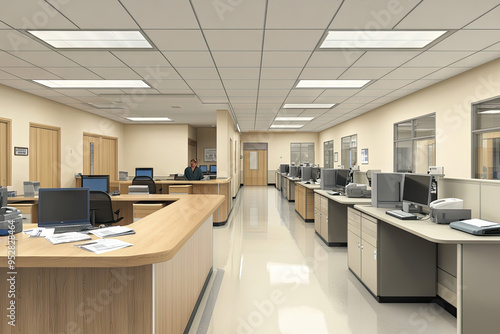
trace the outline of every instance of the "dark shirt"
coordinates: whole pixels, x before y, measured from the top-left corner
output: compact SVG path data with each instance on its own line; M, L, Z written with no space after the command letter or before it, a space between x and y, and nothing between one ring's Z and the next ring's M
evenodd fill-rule
M200 168L198 166L196 167L195 167L194 171L190 168L192 167L187 167L184 172L184 177L188 180L202 180L203 178L203 174Z

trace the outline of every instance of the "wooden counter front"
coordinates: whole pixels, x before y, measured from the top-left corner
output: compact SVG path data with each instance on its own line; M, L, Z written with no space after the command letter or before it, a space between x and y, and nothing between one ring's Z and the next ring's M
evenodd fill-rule
M0 307L5 310L4 320L8 312L7 308L15 301L15 327L8 324L9 319L1 322L0 333L14 334L79 333L83 334L106 333L114 334L157 333L177 334L187 330L212 271L213 259L212 214L224 200L223 196L213 195L149 195L175 202L130 225L137 234L116 238L135 244L130 247L98 255L75 247L73 243L54 245L42 238L31 238L23 234L16 234L16 256L14 269L7 269L7 251L1 253L1 267L15 277L14 298L5 293L0 294ZM4 279L0 281L0 290L6 292L14 287ZM129 201L136 198L131 195L119 196L116 200ZM6 243L8 237L2 237L0 243Z

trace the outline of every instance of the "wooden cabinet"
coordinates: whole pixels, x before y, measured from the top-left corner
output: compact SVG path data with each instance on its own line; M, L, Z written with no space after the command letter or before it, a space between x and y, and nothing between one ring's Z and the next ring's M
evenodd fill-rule
M328 199L318 194L314 194L314 198L315 208L314 206L315 214L315 230L318 235L328 244L329 236L329 227L328 222L329 210Z
M8 206L13 207L21 211L24 225L25 224L29 224L33 223L34 224L38 223L38 204L30 203L13 203Z
M377 241L378 237L377 228L377 219L359 212L351 208L348 208L348 265L351 270L365 285L376 296L378 292L377 279L378 268L377 253Z

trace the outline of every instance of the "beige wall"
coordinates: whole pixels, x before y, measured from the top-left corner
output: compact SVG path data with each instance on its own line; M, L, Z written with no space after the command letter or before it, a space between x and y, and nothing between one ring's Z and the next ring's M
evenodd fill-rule
M204 148L216 148L217 136L217 132L215 127L211 128L197 128L197 155L198 165L207 165L207 167L212 164L216 164L216 162L206 162L204 159Z
M232 197L235 197L240 185L238 181L240 178L240 159L238 159L239 155L241 154L239 148L240 138L240 134L235 127L232 118L227 110L217 110L217 127L216 131L217 145L216 144L217 152L217 177L232 177L231 187Z
M130 175L135 175L135 167L153 167L155 176L165 176L174 173L183 173L184 169L188 166L188 125L125 125L125 149L124 166L122 170L128 171Z
M0 117L12 119L12 147L29 147L29 126L30 122L56 126L61 128L61 187L73 187L75 183L74 173L83 172L83 132L88 132L116 137L118 137L118 146L119 166L123 165L123 159L124 145L123 140L124 128L123 124L104 118L33 95L8 87L0 85ZM12 185L10 189L15 190L19 193L23 192L22 182L29 180L29 156L12 156Z
M436 165L445 167L445 173L447 177L471 177L471 103L500 95L500 59L491 62L463 73L386 105L341 124L321 132L319 136L319 144L322 145L324 141L334 139L335 152L339 152L340 161L340 138L347 135L358 134L358 157L360 157L360 149L369 148L369 165L360 165L362 171L369 169L380 169L384 171L393 171L393 124L397 122L431 113L436 113ZM323 158L323 153L321 149L320 162Z
M319 133L286 132L246 132L241 135L242 143L268 143L268 170L274 170L278 169L280 164L290 164L290 143L296 143L311 142L315 143L315 164L319 164L322 165L319 154L320 150L318 143ZM274 182L274 178L267 181Z

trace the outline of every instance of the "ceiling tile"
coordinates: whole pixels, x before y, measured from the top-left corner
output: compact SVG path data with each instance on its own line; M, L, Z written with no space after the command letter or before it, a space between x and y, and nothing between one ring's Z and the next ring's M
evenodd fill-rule
M324 29L331 21L343 1L337 0L331 0L327 1L323 0L293 1L285 0L273 0L268 3L266 28L269 29Z
M131 67L137 66L138 67L169 67L170 65L161 52L155 51L115 51L112 53L127 65Z
M338 79L349 79L353 80L362 79L360 80L367 79L378 79L384 76L388 73L394 69L392 68L381 67L379 68L355 68L353 67L346 70Z
M356 62L353 66L356 67L386 67L384 68L392 67L394 68L400 66L421 53L422 52L416 51L368 51L359 59Z
M357 29L372 30L391 29L420 2L412 0L386 1L388 0L372 0L368 1L364 1L345 1L339 11L329 28L332 29Z
M1 84L14 88L22 90L39 90L44 87L38 84L28 80L0 80L0 84Z
M81 51L65 51L59 52L64 56L85 67L126 67L126 65L117 57L110 52L106 51L89 51L83 50Z
M161 90L189 90L190 88L186 83L184 80L162 80L160 81L154 81L148 82L153 88Z
M26 35L21 33L14 30L0 30L0 49L6 51L14 53L18 51L46 51L50 50L49 48L40 42Z
M260 83L260 89L265 89L263 90L270 89L290 89L295 86L294 85L296 81L294 80L261 80Z
M430 86L439 82L441 80L429 80L421 79L403 87L406 91L407 89L412 90L412 89L419 90Z
M354 95L360 91L359 89L326 89L321 95L321 97L348 97Z
M28 62L37 66L44 67L73 67L77 66L77 64L56 52L52 51L23 51L18 53L17 51L16 56Z
M332 51L320 50L313 53L307 64L307 67L318 67L323 68L338 67L342 68L349 67L359 59L365 52L359 51Z
M465 71L469 69L465 68L458 68L448 67L439 70L426 76L425 79L435 79L444 80L464 72Z
M254 80L258 80L259 78L260 69L258 68L234 68L226 67L222 68L218 68L220 75L224 80L233 79L241 79Z
M140 76L149 82L157 82L165 80L183 80L176 71L175 69L169 66L167 67L162 67L158 66L156 67L133 67L131 70L135 72Z
M499 56L500 58L500 54L496 52L484 52L480 53L477 53L469 56L452 64L450 64L450 67L462 67L473 68L493 60L498 59Z
M189 1L181 0L170 0L166 1L160 0L149 0L146 6L143 2L132 0L121 0L121 2L141 27L143 29L198 29L199 27L195 16L190 5Z
M204 37L200 30L145 30L144 32L154 45L161 51L208 51Z
M305 66L307 61L311 54L311 52L297 52L293 51L285 52L264 51L263 54L262 67L299 67L301 68Z
M197 67L213 67L213 61L211 57L209 52L200 51L186 52L165 51L161 53L163 53L167 58L170 63L175 67L188 67L192 68Z
M226 89L227 94L231 97L234 96L250 96L255 97L257 96L257 92L253 90L234 90Z
M311 67L308 67L304 68L301 74L299 79L338 79L339 77L346 70L347 69L338 67L339 68L327 68Z
M207 43L211 51L258 51L262 50L262 46L263 30L205 30L204 32Z
M429 51L422 54L412 59L405 64L405 67L428 67L426 68L435 67L445 67L453 63L470 55L472 52L439 52L437 51L433 52Z
M10 54L2 51L0 51L0 63L3 68L10 67L29 67L30 65L29 63L16 57L16 56Z
M423 1L396 26L397 29L427 29L431 27L434 29L459 29L465 26L494 7L498 5L498 0L467 1L461 2L459 7L455 0L442 0L438 1ZM453 7L452 16L450 11Z
M259 92L259 96L264 97L268 96L271 97L286 97L290 91L291 90L285 89L267 89L265 90L260 90Z
M208 90L200 89L195 89L193 90L197 95L202 96L206 96L206 97L210 96L215 97L222 96L226 96L226 94L224 90L222 89L206 89Z
M387 80L398 79L419 79L431 73L436 71L436 68L430 67L432 68L414 67L401 67L396 69L390 73L386 75L383 79L389 79Z
M500 31L496 30L462 30L456 32L429 49L429 51L478 51L500 42Z
M230 97L229 99L232 104L254 104L257 102L256 98L252 97Z
M61 79L56 75L51 73L41 68L25 67L14 67L10 68L6 68L3 70L13 75L23 79Z
M202 96L198 96L200 100L204 103L227 103L229 102L227 98L227 97L224 96L218 97Z
M497 6L497 7L480 17L465 27L464 29L500 29L500 22L498 19L500 16L500 6Z
M315 98L321 95L325 90L321 89L292 89L290 92L289 97L300 97L304 96L313 97Z
M194 90L199 89L223 89L223 87L220 80L196 80L192 79L190 80L186 80L187 84Z
M324 30L271 30L267 29L265 34L264 47L264 51L282 51L287 50L304 51L313 51L323 35Z
M58 68L54 67L49 67L51 68L46 68L46 70L56 75L61 79L65 79L69 80L72 79L76 80L91 79L109 79L103 77L98 73L93 73L93 71L84 68L78 67L74 67L72 68L68 67ZM129 79L136 79L139 77L133 73L136 76ZM123 79L121 78L112 78L115 79Z
M0 80L18 80L19 78L11 74L4 71L0 71Z
M56 10L44 1L28 0L23 1L17 1L2 5L2 9L0 15L0 20L7 24L15 29L77 29L78 27Z
M300 97L294 96L288 96L286 99L285 103L301 103L299 104L308 103L313 103L316 99L318 97L313 96L307 97L309 96L298 96ZM295 110L293 109L285 109L288 110Z
M269 68L265 67L267 68L262 68L261 73L261 79L265 80L270 79L291 79L296 80L302 69L297 67L293 68Z
M113 29L117 30L124 29L138 29L137 25L127 11L123 7L120 2L112 0L97 0L75 1L45 0L49 3L73 23L80 29Z
M263 29L264 25L264 19L267 0L237 1L217 1L195 0L191 0L202 29Z
M213 51L212 54L217 67L259 67L261 59L261 52L257 51L243 51L239 52L219 51Z
M208 68L179 68L178 71L180 75L183 79L206 79L217 80L219 79L219 75L215 69L216 68L210 67L206 67Z
M225 80L223 81L225 89L236 90L242 89L245 90L255 90L255 92L258 88L259 82L258 80L251 80L245 79L247 80Z
M370 87L373 89L398 89L407 85L413 82L415 80L386 80L382 79L373 83Z

